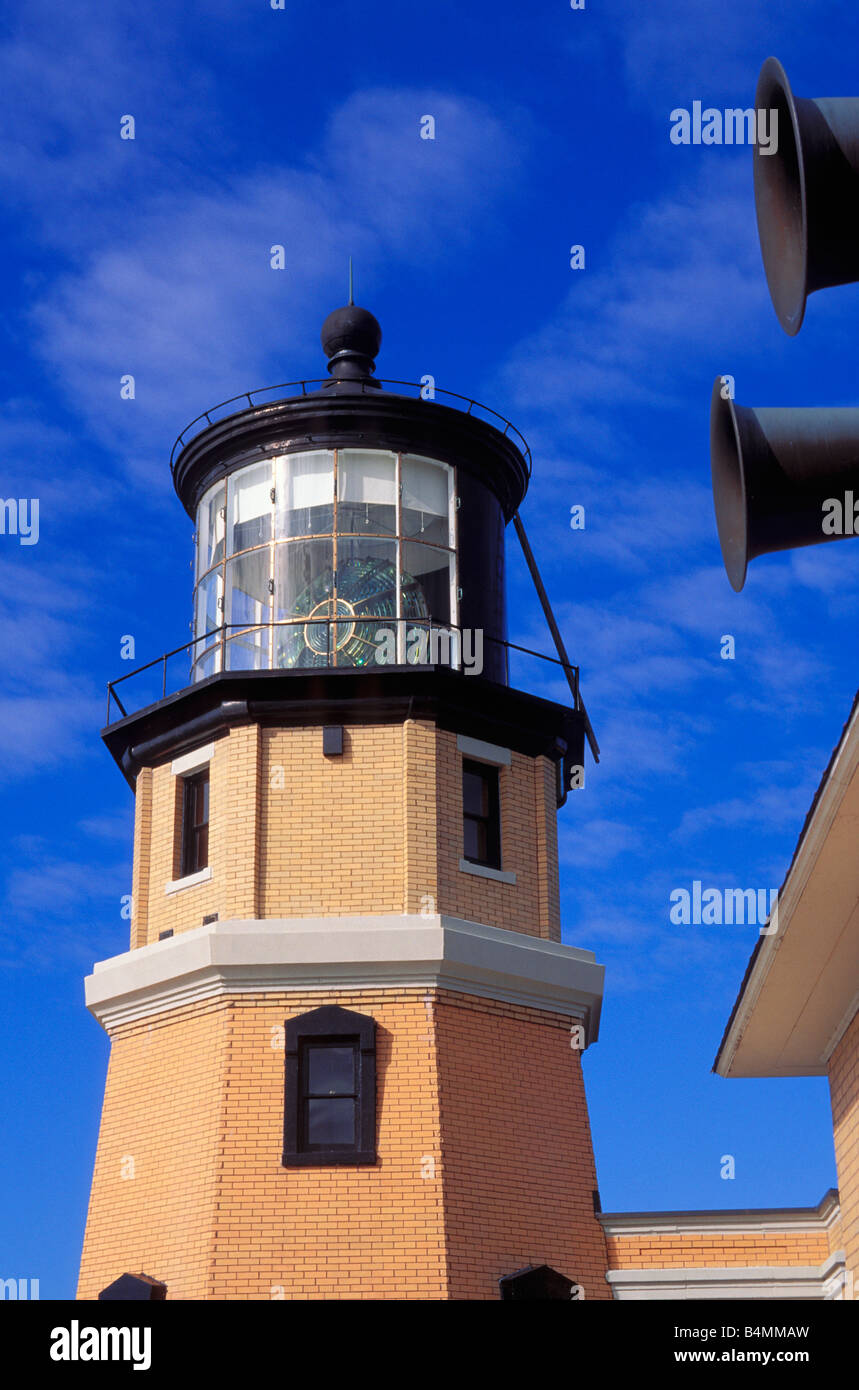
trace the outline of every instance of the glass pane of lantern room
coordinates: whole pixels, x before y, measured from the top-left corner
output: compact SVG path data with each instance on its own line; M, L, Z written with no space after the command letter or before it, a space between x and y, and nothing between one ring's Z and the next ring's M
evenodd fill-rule
M401 518L402 534L407 537L415 537L425 542L445 546L451 546L449 490L451 471L447 465L415 456L404 456L402 460L402 497Z
M194 638L202 638L218 629L222 622L222 617L217 603L222 584L222 570L213 568L197 586L195 596ZM220 635L215 646L210 648L204 640L196 641L191 653L195 680L203 679L220 669Z
M271 597L269 591L270 548L266 546L228 562L225 607L225 621L228 626L226 669L257 669L268 666L269 629L265 628L249 633L237 633L236 624L240 627L271 623Z
M337 535L337 586L336 595L337 617L344 619L332 626L333 659L338 666L364 666L385 663L396 649L397 621L396 542L377 538L363 538Z
M195 639L215 630L222 621L217 603L221 576L221 570L213 570L197 585L195 611ZM196 649L201 651L205 644L201 642L196 644Z
M453 570L453 553L415 542L404 542L402 548L402 571L401 580L403 616L409 618L428 617L438 623L449 623L451 619L451 589Z
M272 465L267 460L236 472L229 480L228 519L228 553L231 554L267 543L271 537L271 513Z
M225 511L226 493L225 484L219 483L205 494L199 506L197 516L197 576L199 577L224 559Z
M269 589L270 553L269 546L238 557L227 564L227 587L225 609L225 622L233 629L236 625L247 626L271 622L271 601Z
M345 602L355 614L397 618L396 563L396 542L378 538L362 538L338 535L337 550L337 597L339 602Z
M275 547L275 623L290 623L275 629L274 666L287 668L324 665L328 664L329 625L324 620L333 616L333 540L292 541ZM320 621L291 622L292 619L309 619L315 617Z
M396 533L396 460L394 455L377 451L349 450L338 451L338 504L337 525L338 533L373 534L393 537Z
M331 534L333 530L334 502L334 456L332 451L311 451L278 457L276 461L276 534L278 538L286 537Z
M200 681L220 671L221 648L219 644L202 651L193 665L193 681Z

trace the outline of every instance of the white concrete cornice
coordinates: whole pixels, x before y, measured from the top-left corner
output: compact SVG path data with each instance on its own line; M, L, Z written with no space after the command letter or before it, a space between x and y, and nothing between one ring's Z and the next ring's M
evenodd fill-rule
M839 1298L843 1280L843 1255L839 1251L818 1266L734 1266L718 1268L699 1267L609 1270L606 1276L616 1300L806 1300L815 1301Z
M821 1276L823 1284L823 1298L828 1301L854 1301L854 1290L855 1284L852 1272L847 1270L845 1250L841 1249L832 1253L829 1258L821 1267Z
M584 1023L586 1046L597 1039L604 974L593 953L543 939L446 916L376 915L371 916L219 921L97 963L86 980L86 1005L105 1029L224 994L367 988L437 987L564 1014Z

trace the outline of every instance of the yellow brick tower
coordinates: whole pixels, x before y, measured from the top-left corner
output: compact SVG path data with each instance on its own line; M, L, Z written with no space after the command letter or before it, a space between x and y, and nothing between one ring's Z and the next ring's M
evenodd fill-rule
M382 332L372 314L351 304L329 316L322 330L330 377L195 426L174 461L175 489L196 526L194 638L174 694L177 654L163 660L153 701L127 713L133 683L113 686L114 716L102 736L136 794L131 949L93 967L86 1003L111 1037L111 1053L80 1273L79 1298L150 1296L149 1288L172 1300L610 1298L580 1055L597 1034L603 972L591 953L560 944L556 812L579 777L589 726L571 667L572 705L528 694L510 684L504 585L504 535L527 490L530 456L513 427L457 397L457 408L380 385L373 372Z

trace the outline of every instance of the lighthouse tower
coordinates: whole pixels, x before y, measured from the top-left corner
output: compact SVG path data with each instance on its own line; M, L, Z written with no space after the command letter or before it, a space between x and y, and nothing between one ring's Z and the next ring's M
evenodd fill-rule
M529 453L510 425L458 397L455 407L374 377L382 331L372 314L352 304L329 315L322 330L329 377L194 423L174 463L175 490L196 528L193 642L155 668L160 688L135 712L129 683L114 686L113 716L102 736L136 796L131 949L96 965L86 982L87 1004L112 1041L77 1296L160 1296L170 1299L475 1299L610 1296L580 1053L596 1037L603 973L590 952L561 944L556 819L583 751L587 717L578 699L560 704L511 685L505 609L505 526L516 516L528 485Z

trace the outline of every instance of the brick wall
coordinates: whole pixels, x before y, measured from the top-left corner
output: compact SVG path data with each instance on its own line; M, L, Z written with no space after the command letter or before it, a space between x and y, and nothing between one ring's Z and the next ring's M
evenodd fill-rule
M153 770L145 767L138 773L135 791L135 819L133 853L132 898L132 914L130 932L130 949L146 945L149 938L149 908L151 876L152 808L152 790Z
M237 1000L230 1005L231 1050L227 1081L219 1204L210 1297L267 1299L275 1292L292 1299L378 1298L431 1300L445 1297L446 1272L435 1054L422 990L337 992ZM285 1019L330 1002L376 1018L378 1164L369 1167L289 1168L281 1167L284 1051L272 1049L273 1032Z
M356 726L345 729L343 755L324 758L321 728L262 729L262 806L260 864L261 917L403 912L404 856L403 827L404 786L402 725Z
M517 874L515 886L462 872L459 867L463 852L462 819L462 755L458 752L455 734L439 730L437 738L438 830L438 910L445 914L560 941L560 914L558 893L556 807L554 795L555 769L547 758L532 759L513 751L510 766L500 768L502 867Z
M121 1029L112 1044L81 1266L78 1297L90 1299L123 1272L142 1272L170 1280L177 1297L197 1300L206 1296L215 1218L220 1139L223 1127L223 1077L227 1061L227 1014L221 1005L207 1004L188 1007L178 1019L158 1018Z
M585 1286L587 1298L608 1298L601 1228L592 1215L593 1161L578 1055L569 1048L569 1020L515 1006L442 992L415 989L317 992L228 997L122 1026L114 1033L78 1297L92 1298L123 1271L143 1271L168 1283L170 1299L498 1298L498 1277L526 1264L548 1262ZM378 1164L359 1168L285 1168L281 1165L284 1057L281 1028L285 1019L325 1003L338 1003L377 1019ZM134 1157L134 1177L122 1177L123 1155Z
M406 721L402 728L403 766L403 828L404 878L403 911L407 913L427 912L431 914L438 910L438 806L436 741L437 732L433 724L422 721Z
M597 1182L579 1051L570 1048L570 1020L564 1016L441 990L435 1005L439 1066L450 1298L474 1300L498 1299L498 1278L530 1264L548 1264L581 1285L587 1300L610 1299L604 1235L594 1213L593 1195Z
M166 1281L172 1298L443 1298L446 1284L435 1050L422 990L296 994L231 998L119 1028L114 1036L78 1297L91 1298L121 1272L140 1269ZM371 1014L377 1020L378 1165L359 1168L285 1168L281 1165L284 1061L282 1026L286 1019L327 1002ZM136 1155L136 1177L119 1177L123 1154Z
M140 772L137 781L131 948L155 942L165 930L177 933L200 926L204 916L255 918L438 912L560 941L560 926L554 764L514 753L510 767L501 769L503 867L517 874L513 885L460 871L463 843L461 760L454 734L412 719L403 724L347 727L342 757L323 757L321 728L262 728L254 724L238 727L215 742L210 769L210 880L167 894L164 888L177 878L181 804L170 762Z
M497 1002L415 989L241 996L192 1005L114 1030L78 1295L89 1299L125 1270L141 1270L167 1282L171 1298L338 1298L498 1298L498 1278L527 1263L550 1263L585 1286L587 1297L606 1298L604 1236L593 1215L594 1168L579 1057L569 1046L569 1019ZM210 880L167 894L164 887L176 879L180 797L170 761L138 774L131 946L200 926L204 916L256 918L436 912L558 940L560 935L554 765L515 753L501 773L503 866L518 876L512 885L463 873L461 756L453 733L410 719L403 724L347 727L342 757L324 758L320 728L236 727L215 742L210 769ZM285 1018L329 1002L372 1014L378 1025L379 1164L369 1168L284 1169L281 1164L284 1053L277 1041Z
M841 1232L847 1273L852 1274L855 1296L859 1297L859 1012L857 1012L830 1059L829 1076L841 1213Z
M139 772L136 787L135 854L131 948L157 941L161 933L170 930L177 932L201 926L203 917L217 911L224 917L226 904L223 856L228 854L224 832L227 826L235 830L237 817L231 798L237 794L239 781L247 775L247 739L240 738L251 730L240 729L216 742L210 768L210 863L218 868L219 878L204 882L170 895L164 889L177 878L177 847L181 816L178 779L172 774L170 762ZM253 784L247 782L239 794L247 813ZM244 859L247 852L247 837L235 847L235 859Z
M826 1230L810 1228L806 1230L786 1231L718 1231L663 1233L650 1231L628 1236L607 1236L609 1268L613 1270L638 1269L782 1266L816 1266L822 1264L831 1252Z

